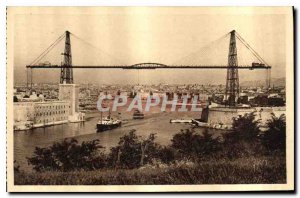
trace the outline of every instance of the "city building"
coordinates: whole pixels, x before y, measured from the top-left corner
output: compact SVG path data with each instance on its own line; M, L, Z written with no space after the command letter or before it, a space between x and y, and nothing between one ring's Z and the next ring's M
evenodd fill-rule
M69 102L65 101L45 101L41 102L14 102L14 130L22 130L26 129L46 126L58 124L67 123L69 114Z
M84 121L85 117L84 113L79 112L79 87L74 84L59 84L59 100L44 101L43 95L38 95L34 91L30 96L26 95L22 98L17 99L14 103L14 130L24 130L32 128L40 127L71 122L79 122Z

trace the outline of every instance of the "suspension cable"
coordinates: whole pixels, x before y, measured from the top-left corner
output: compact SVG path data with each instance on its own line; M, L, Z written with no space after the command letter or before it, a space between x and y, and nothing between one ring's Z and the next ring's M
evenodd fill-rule
M248 48L251 53L260 61L265 64L268 65L266 61L250 46L236 31L237 38L243 43L241 44L245 44L243 45Z
M35 59L34 60L30 65L33 65L37 63L38 62L48 54L65 36L65 33L63 34L57 39L45 50Z
M94 45L84 40L78 36L73 33L71 33L72 36L82 42L86 44L87 45L88 45L93 48L108 56L109 56L111 60L114 60L122 64L123 61L117 58L106 52Z
M182 58L173 63L173 64L177 64L179 61L179 63L187 59L191 59L191 57L198 55L200 54L198 53L204 54L202 53L207 53L207 51L205 49L210 47L215 44L227 37L229 34L230 33L226 33L226 34L215 40L205 45L198 50L186 56L185 56Z

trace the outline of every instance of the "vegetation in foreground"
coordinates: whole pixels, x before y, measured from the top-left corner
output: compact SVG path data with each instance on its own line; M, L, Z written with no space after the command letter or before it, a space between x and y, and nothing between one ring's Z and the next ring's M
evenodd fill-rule
M98 139L80 144L74 139L66 139L62 142L58 142L49 147L43 148L36 148L34 155L28 161L34 168L35 172L29 173L22 171L19 166L15 165L15 185L56 185L83 184L88 185L115 184L227 184L242 183L246 184L267 183L286 183L285 144L285 117L280 115L279 119L273 115L272 119L268 121L268 130L262 133L259 129L259 121L255 121L253 113L233 119L233 131L224 134L222 138L214 138L207 131L202 134L196 133L193 129L183 131L173 136L171 146L161 146L155 142L156 134L151 134L146 138L140 137L133 131L121 137L118 145L110 149L110 153L106 154Z
M105 169L90 171L79 171L64 172L48 171L40 173L27 173L21 172L16 175L16 185L118 185L149 184L246 184L279 183L286 183L285 176L286 169L285 171L284 157L280 156L270 156L266 157L253 158L255 157L237 159L233 161L221 160L211 160L200 163L199 164L188 161L181 161L168 166L159 166L152 165L147 167L136 169Z

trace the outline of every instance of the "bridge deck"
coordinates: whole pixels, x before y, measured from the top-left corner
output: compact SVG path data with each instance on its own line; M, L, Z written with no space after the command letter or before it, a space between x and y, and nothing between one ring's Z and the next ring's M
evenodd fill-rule
M230 68L243 69L271 69L271 66L240 66L236 67L222 66L207 66L203 65L195 66L178 66L174 65L168 66L129 66L123 65L125 66L120 65L116 65L106 66L105 65L101 66L90 66L86 65L88 66L72 66L73 69L226 69ZM52 69L57 69L66 68L69 66L50 65L52 66L36 65L27 65L26 68L37 69L47 69L45 68Z

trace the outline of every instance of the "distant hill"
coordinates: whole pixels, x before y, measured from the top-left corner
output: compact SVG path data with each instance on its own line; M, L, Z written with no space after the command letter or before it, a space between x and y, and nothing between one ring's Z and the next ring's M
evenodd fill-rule
M240 84L240 86L252 86L256 87L260 86L264 86L266 85L266 81L262 80L257 80L259 81L242 81ZM274 83L274 86L285 86L286 80L285 78L272 78L271 81L271 85L272 87Z

